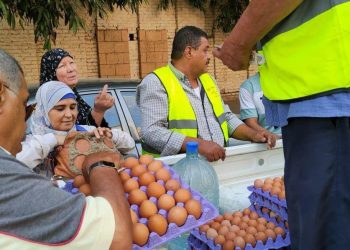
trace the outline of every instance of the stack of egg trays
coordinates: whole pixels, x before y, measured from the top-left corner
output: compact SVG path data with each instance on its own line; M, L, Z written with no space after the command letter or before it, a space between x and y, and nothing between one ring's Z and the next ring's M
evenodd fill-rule
M288 228L286 228L285 221L283 219L279 221L277 221L276 217L272 217L268 214L270 213L264 213L262 210L263 207L262 207L257 204L250 204L252 205L248 208L252 211L253 211L257 212L260 217L265 218L268 222L272 222L276 225L283 228L286 231L288 231Z
M188 239L188 244L193 248L191 249L200 250L220 250L222 249L221 245L217 244L211 239L207 238L205 233L202 232L201 233L197 227L196 229L192 230L190 235ZM289 232L287 231L284 240L281 235L277 235L277 236L274 242L272 238L268 238L268 239L265 244L261 241L257 241L255 247L254 247L250 244L246 244L246 247L243 249L237 247L233 250L261 250L274 249L278 249L286 247L290 245L290 241Z
M180 179L178 175L171 168L166 165L163 166L171 173L171 178L179 181L182 188L188 189L191 193L193 199L200 201L202 208L202 212L201 217L197 220L193 215L188 215L187 219L184 225L179 227L174 223L169 223L167 231L164 235L160 236L157 233L153 232L150 233L148 242L143 246L141 247L133 243L133 249L136 250L142 249L146 250L155 248L164 244L170 240L177 237L186 232L192 229L204 224L213 219L219 215L218 210L215 206L208 201L198 192L190 189L188 185ZM164 217L167 218L167 211L161 209L157 212ZM138 206L134 204L131 207L136 213L138 216ZM139 222L147 225L147 218L140 218ZM153 197L150 197L150 201L157 203L157 198ZM147 187L141 185L140 189L145 192L147 191ZM174 195L174 191L170 190L166 192L166 193L172 196ZM166 184L161 180L156 181L164 186ZM176 203L176 206L184 206L184 203ZM130 169L126 169L125 171L130 174Z
M253 186L249 186L247 189L252 192L249 197L250 200L252 204L257 204L261 207L265 207L276 213L278 215L284 220L288 220L287 207L286 200L280 200L276 195L272 196L269 191L264 192L261 188L256 188Z
M202 208L202 213L200 218L198 219L191 215L188 215L187 219L184 225L179 227L174 223L169 223L167 231L164 235L161 236L154 232L150 233L148 242L142 247L133 243L133 249L136 250L142 249L145 250L149 250L162 245L168 241L179 236L185 232L189 231L194 228L198 227L204 224L213 219L219 215L218 210L215 206L208 201L198 192L190 189L188 185L180 179L178 175L169 167L163 163L163 167L167 169L171 173L171 178L179 181L182 188L186 188L191 192L192 198L197 200L201 202ZM73 180L68 180L63 190L67 191L73 194L79 193L78 189L73 187ZM140 216L138 212L139 208L136 204L131 205L131 209L135 211L138 216ZM161 209L157 212L164 217L167 218L167 211ZM147 218L139 218L139 222L147 225ZM157 203L157 198L153 197L150 197L150 201ZM147 191L147 186L141 186L140 189L145 192ZM174 192L170 190L166 193L173 196ZM176 203L177 206L184 206L184 203ZM158 179L158 183L165 185L163 181L159 180ZM125 170L130 175L130 168ZM126 194L127 199L128 194Z

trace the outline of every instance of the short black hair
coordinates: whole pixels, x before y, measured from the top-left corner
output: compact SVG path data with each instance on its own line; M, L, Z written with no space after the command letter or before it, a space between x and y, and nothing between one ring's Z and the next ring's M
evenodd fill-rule
M196 49L200 46L200 41L202 37L206 38L207 40L208 36L207 33L201 29L197 27L193 26L185 26L176 32L173 42L172 48L171 59L175 59L176 60L181 58L186 47L190 46Z

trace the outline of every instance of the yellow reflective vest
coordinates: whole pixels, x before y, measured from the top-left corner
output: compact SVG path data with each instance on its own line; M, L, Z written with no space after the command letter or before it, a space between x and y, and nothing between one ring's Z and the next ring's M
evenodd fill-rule
M270 100L275 101L296 101L343 91L350 88L350 0L309 0L304 2L285 19L275 26L261 41L262 49L259 53L262 53L265 58L265 63L259 67L262 88L265 96Z
M197 138L198 134L198 128L196 116L192 106L188 98L179 81L171 70L169 66L167 66L156 69L153 73L157 75L166 90L168 97L168 129L172 131L177 132L189 137ZM220 94L214 81L209 74L205 73L199 77L200 81L209 100L212 105L214 113L221 127L224 137L226 143L228 139L228 127ZM144 154L152 154L157 157L159 153L150 147L151 146L142 144Z

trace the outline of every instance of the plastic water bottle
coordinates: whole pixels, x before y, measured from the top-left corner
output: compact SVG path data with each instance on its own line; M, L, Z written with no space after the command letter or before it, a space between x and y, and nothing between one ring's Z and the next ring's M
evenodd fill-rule
M179 161L172 167L175 172L179 175L182 180L190 186L191 190L197 191L216 207L219 208L219 186L218 177L213 167L209 164L207 160L202 158L198 156L198 142L188 142L186 145L186 157ZM188 234L184 234L168 243L168 250L180 250L187 249L187 240Z

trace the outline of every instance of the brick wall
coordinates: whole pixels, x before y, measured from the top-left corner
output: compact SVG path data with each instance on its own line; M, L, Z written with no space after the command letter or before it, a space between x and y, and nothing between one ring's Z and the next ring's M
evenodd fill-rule
M57 30L57 41L53 47L61 47L71 52L76 60L81 78L102 77L139 78L158 67L165 64L170 58L172 43L176 30L186 25L194 25L203 29L208 33L211 46L222 43L226 35L212 26L216 14L210 10L205 12L192 8L185 0L175 1L177 6L170 6L166 11L162 11L157 8L159 0L150 0L140 6L138 13L132 13L131 10L116 9L105 18L85 17L87 29L78 31L75 35L63 25ZM5 49L15 56L22 65L29 83L38 83L40 60L43 53L42 43L34 44L33 26L28 23L23 31L19 26L13 31L4 22L0 21L0 47ZM208 72L216 77L221 93L226 101L236 101L240 84L250 75L256 72L256 67L252 67L247 71L233 72L212 56Z

